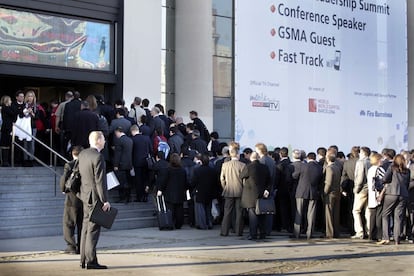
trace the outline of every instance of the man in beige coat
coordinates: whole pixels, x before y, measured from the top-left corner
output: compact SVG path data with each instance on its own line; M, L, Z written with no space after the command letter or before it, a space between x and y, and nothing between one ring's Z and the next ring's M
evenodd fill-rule
M242 181L240 177L241 172L245 166L245 164L239 161L238 158L239 144L232 142L229 149L231 160L223 163L220 178L221 183L223 190L222 194L225 200L224 210L224 214L221 227L221 236L228 236L229 230L231 224L233 211L235 208L236 216L236 221L234 227L234 229L239 236L242 236L243 232L242 213L241 203L242 185Z

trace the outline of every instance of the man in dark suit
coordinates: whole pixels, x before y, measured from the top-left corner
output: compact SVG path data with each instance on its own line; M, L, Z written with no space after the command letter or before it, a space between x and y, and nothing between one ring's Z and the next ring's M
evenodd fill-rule
M307 208L307 228L306 235L309 240L312 236L315 223L316 209L316 203L320 195L318 190L323 179L323 169L316 160L316 155L314 152L310 152L307 156L307 163L301 163L300 168L294 171L293 175L293 179L298 179L298 184L295 195L296 199L296 209L294 225L294 237L299 238L304 212Z
M354 180L356 163L359 158L359 152L360 148L357 146L352 147L350 152L349 159L344 162L341 179L341 189L342 193L341 198L341 217L343 226L347 229L350 234L353 235L353 223L354 225L352 211L354 199L353 189L354 187Z
M81 109L75 116L75 120L76 124L74 124L72 130L73 130L72 135L71 141L72 145L81 146L85 148L89 147L88 138L90 131L94 131L99 129L99 118L97 114L93 112L89 109L89 103L86 101L81 101Z
M257 239L257 229L259 225L260 239L264 239L266 236L266 215L256 215L255 210L257 198L266 198L270 195L271 181L270 173L266 165L259 163L259 153L253 152L250 157L251 162L245 166L240 175L240 178L244 180L241 201L241 206L246 209L247 207L249 219L249 229L250 235L249 239L253 240Z
M259 162L267 166L270 176L271 185L269 189L270 195L268 196L274 200L275 198L276 174L276 172L277 174L275 161L269 156L267 147L265 144L261 143L257 143L255 146L255 150L259 155ZM266 217L266 235L270 235L271 232L273 227L273 221L274 215L270 214L269 215L265 215Z
M129 203L130 201L130 172L132 168L132 157L133 143L131 139L125 133L122 127L118 127L115 131L114 144L114 154L113 161L114 171L120 183L119 190L119 199L118 203L122 202Z
M195 110L189 112L190 118L193 122L194 126L195 129L199 130L200 134L200 139L204 140L207 144L210 140L210 134L207 128L203 122L198 116L198 114Z
M149 188L148 177L148 165L146 159L150 154L152 150L152 146L151 141L149 137L141 133L137 125L133 125L130 130L132 137L132 161L135 173L136 202L147 201L148 194Z
M196 151L201 154L206 154L208 153L207 144L205 141L200 138L200 130L199 132L196 128L192 133L192 140L190 144L190 147L191 149Z
M151 112L152 120L148 122L148 124L153 132L152 134L155 135L154 132L156 129L157 131L161 130L164 132L166 128L165 126L165 122L160 118L160 109L157 107L153 107L151 110ZM160 134L159 132L158 134ZM154 136L153 137L154 139Z
M280 177L278 180L276 200L276 209L280 211L280 218L281 228L289 232L292 232L293 225L293 221L291 209L292 204L291 203L290 192L292 189L292 174L294 169L288 156L288 148L282 147L280 150L280 155L281 159L279 163L276 168Z
M199 167L194 169L193 177L190 179L193 190L194 197L195 215L195 226L199 229L211 229L213 224L211 213L212 200L215 196L214 190L217 177L216 172L213 168L209 166L209 157L207 154L203 154L200 158L202 165Z
M11 107L12 110L14 114L14 117L13 122L17 122L16 121L19 115L21 118L23 115L23 109L25 108L24 97L24 91L20 90L18 90L15 95L15 101L12 102ZM20 149L15 152L15 164L17 165L21 165L23 161L23 153ZM20 141L20 139L15 139L16 142L23 147L23 141Z
M73 127L76 126L77 121L76 123L75 117L77 113L81 110L81 103L80 94L78 91L74 91L74 98L69 102L65 104L64 112L63 117L63 131L65 136L65 140L68 141L72 139Z
M168 139L168 143L170 147L170 154L174 153L181 154L181 146L183 145L184 141L183 137L181 133L176 126L170 128L170 135Z
M108 201L108 197L105 162L103 155L99 152L105 147L105 138L102 132L98 131L94 131L90 133L89 138L90 148L83 150L79 155L79 170L82 181L80 192L80 197L83 203L84 215L83 225L81 239L81 246L80 250L81 256L81 267L89 269L106 269L107 267L98 263L96 252L96 246L98 242L101 227L97 224L92 222L89 220L94 206L99 200L103 204L102 211L108 211L111 206Z
M118 108L116 109L115 110L115 119L112 120L110 125L109 128L109 133L112 134L114 133L115 129L118 129L116 128L121 127L125 132L127 135L129 132L129 130L131 126L131 122L127 119L125 117L125 110L122 108Z

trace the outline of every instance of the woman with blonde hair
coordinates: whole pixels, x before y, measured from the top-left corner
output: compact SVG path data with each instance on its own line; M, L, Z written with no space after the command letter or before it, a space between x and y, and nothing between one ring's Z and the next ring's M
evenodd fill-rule
M34 141L31 136L36 136L36 125L34 121L36 116L37 109L36 104L36 98L35 94L33 90L28 90L25 95L24 100L24 107L21 113L17 115L15 134L18 139L23 142L23 148L29 153L23 152L23 166L33 166L34 146Z

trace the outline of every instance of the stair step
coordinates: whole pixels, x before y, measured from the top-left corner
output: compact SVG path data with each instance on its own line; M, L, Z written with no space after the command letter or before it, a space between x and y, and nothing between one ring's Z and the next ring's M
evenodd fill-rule
M0 222L0 239L62 235L62 224L65 196L60 192L59 183L59 178L48 169L39 167L27 168L0 168ZM154 215L154 205L150 202L145 203L141 202L132 202L128 204L120 203L114 203L119 197L117 189L109 191L109 200L112 206L119 210L118 215L112 229L118 230L151 227L156 226L156 218ZM131 194L131 199L135 199L135 195Z
M40 224L19 226L7 227L0 227L0 239L20 238L29 237L54 236L58 235L62 235L62 222L56 223ZM132 218L116 219L111 230L135 229L140 228L154 227L156 224L156 218L152 216L150 217Z

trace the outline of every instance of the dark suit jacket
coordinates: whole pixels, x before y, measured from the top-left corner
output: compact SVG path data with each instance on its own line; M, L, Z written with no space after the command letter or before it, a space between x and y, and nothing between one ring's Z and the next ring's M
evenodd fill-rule
M116 128L121 127L122 127L123 131L128 135L130 132L131 122L127 119L123 117L121 117L112 120L110 125L109 128L109 133L113 133Z
M160 185L159 188L163 193L166 202L177 204L183 203L186 199L187 182L186 173L184 169L180 167L170 167L165 170L161 170L159 176L159 181Z
M166 160L162 159L161 159L154 164L153 168L150 172L150 177L149 175L150 183L150 184L155 186L155 189L160 190L162 178L163 172L168 169L169 165L169 164Z
M331 193L335 193L339 194L340 192L341 169L337 164L336 164L335 163L328 165L326 168L325 182L324 189L324 194L327 195Z
M199 130L200 132L200 138L206 142L209 142L210 140L210 136L206 126L205 125L202 121L202 120L197 117L198 118L194 118L193 122L195 129Z
M15 114L13 111L12 107L8 106L2 106L1 109L1 116L3 121L1 127L1 133L0 144L1 146L10 147L11 145L11 137L10 133L11 133L13 127L13 123L15 120Z
M73 145L83 146L85 148L89 147L89 143L88 138L91 131L95 131L99 129L99 118L97 114L93 112L88 109L84 109L76 113L74 121L77 122L73 125L72 132L71 141ZM65 109L66 111L66 106Z
M271 181L270 173L266 165L262 164L256 160L246 165L241 172L240 177L243 181L243 186L241 200L241 206L245 208L254 208L256 205L256 199L262 198L265 190L268 190L270 193Z
M320 194L319 193L319 187L321 186L323 179L323 168L318 162L314 161L310 161L310 162L302 164L300 170L294 172L293 177L299 179L298 184L296 191L295 198L301 198L306 199L315 200L319 199Z
M156 116L152 118L152 119L148 124L151 128L152 132L153 132L160 129L164 131L164 133L166 128L165 126L165 122L159 117L161 116ZM160 134L159 132L158 134Z
M289 193L292 189L292 174L294 169L293 168L289 159L282 159L276 167L279 172L280 178L277 183L278 183L278 192L280 196L284 196L289 194Z
M170 155L173 153L181 154L181 146L183 145L184 141L182 137L183 136L177 135L179 134L174 134L168 138L168 143L170 147Z
M194 171L191 184L194 190L196 197L196 202L199 202L207 204L210 203L215 196L215 189L217 178L216 171L212 168L207 165L203 165L194 169Z
M118 167L119 170L130 170L132 167L132 162L133 144L132 140L128 136L124 135L119 138L114 137L114 146L115 146L113 163L114 167Z
M200 138L195 138L197 139L193 139L190 143L190 147L192 150L196 150L197 152L202 154L207 153L208 153L207 147L207 143L205 141Z
M386 188L385 194L388 195L394 195L401 196L405 198L408 198L408 189L410 182L410 170L406 170L408 171L406 173L402 173L395 170L393 170L392 166L389 166L388 169L385 174L383 180L384 183L388 183L389 184L385 186Z
M133 147L132 148L132 158L133 166L136 167L147 167L147 164L146 159L148 156L152 151L152 144L150 139L149 136L147 136L142 134L138 134L134 136L132 136Z
M63 120L63 130L69 131L72 132L73 128L76 124L77 123L75 119L76 114L81 110L81 101L78 99L72 99L71 101L65 104Z
M354 186L355 168L358 158L352 158L345 161L343 167L341 179L341 187L343 191L350 193L353 191Z
M167 138L169 138L169 129L170 125L169 123L169 119L166 115L162 114L163 115L159 115L159 117L164 123L164 127L163 132L164 130L164 136Z
M92 205L98 200L103 203L108 201L108 196L106 174L106 170L104 157L97 149L93 148L88 148L81 151L79 155L79 170L81 177L81 182L80 197L82 201L86 204Z

